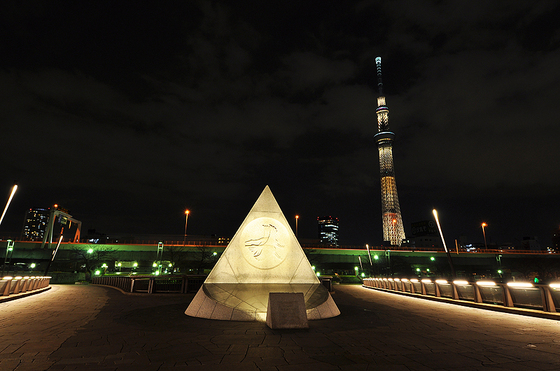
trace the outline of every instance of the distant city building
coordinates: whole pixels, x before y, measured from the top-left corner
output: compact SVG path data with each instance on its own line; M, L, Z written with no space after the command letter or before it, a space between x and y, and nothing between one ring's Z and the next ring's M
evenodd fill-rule
M339 219L328 216L323 217L317 217L318 227L318 236L321 244L324 244L332 246L338 246L339 240Z
M50 209L38 208L30 208L26 213L23 230L23 239L30 241L42 241L44 237L50 215Z
M389 131L389 112L383 92L383 87L381 69L381 58L377 56L376 61L377 76L378 80L379 96L377 99L378 106L376 110L378 127L378 132L374 137L377 142L379 156L381 187L383 234L383 240L388 242L393 246L400 246L406 238L403 225L396 185L392 151L392 145L395 135L394 133Z
M82 222L75 219L70 215L68 210L55 204L52 208L31 208L26 213L22 235L22 239L30 241L42 241L41 249L43 248L46 242L52 242L54 236L59 236L64 233L65 241L79 242Z
M555 230L552 235L552 250L556 252L560 252L560 228L556 230Z
M439 234L435 220L425 220L421 221L415 222L411 224L411 236L408 240L408 246L415 247L422 247L439 248L444 249Z
M539 242L537 237L531 238L533 237L523 237L522 241L521 242L521 250L527 250L525 251L532 250L541 250L542 248Z

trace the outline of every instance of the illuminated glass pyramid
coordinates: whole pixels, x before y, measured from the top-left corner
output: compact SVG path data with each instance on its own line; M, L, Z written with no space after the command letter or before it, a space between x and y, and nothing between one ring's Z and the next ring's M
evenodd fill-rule
M185 312L188 316L223 320L266 321L269 292L303 292L305 300L308 320L334 317L340 313L329 292L319 281L301 247L268 186L266 186L233 238Z

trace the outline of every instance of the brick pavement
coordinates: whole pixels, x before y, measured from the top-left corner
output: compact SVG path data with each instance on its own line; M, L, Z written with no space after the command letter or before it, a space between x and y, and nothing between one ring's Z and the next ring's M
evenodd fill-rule
M291 371L302 370L497 370L560 370L560 321L489 311L424 300L366 289L359 286L335 286L336 292L333 296L342 314L335 318L310 322L309 330L271 330L264 323L215 321L185 316L184 311L194 295L126 295L114 289L97 286L53 285L53 289L40 294L0 304L0 370L263 370Z

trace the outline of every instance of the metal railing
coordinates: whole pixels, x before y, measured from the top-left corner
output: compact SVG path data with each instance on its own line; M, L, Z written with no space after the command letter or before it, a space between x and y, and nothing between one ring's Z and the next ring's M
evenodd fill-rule
M26 277L18 276L14 277L10 276L4 276L0 281L0 296L7 296L21 294L38 290L49 286L51 277L45 276L24 276Z
M462 280L449 281L442 279L433 280L429 279L383 278L365 278L362 285L369 288L377 288L385 290L430 296L447 298L452 300L467 301L478 303L493 304L510 307L539 310L547 312L555 312L560 311L560 283L552 283L548 285L525 282L516 282L500 283L484 280L473 282Z
M177 275L155 276L104 276L92 278L92 284L104 285L116 287L126 292L135 293L192 293L197 292L202 285L207 276L203 275Z

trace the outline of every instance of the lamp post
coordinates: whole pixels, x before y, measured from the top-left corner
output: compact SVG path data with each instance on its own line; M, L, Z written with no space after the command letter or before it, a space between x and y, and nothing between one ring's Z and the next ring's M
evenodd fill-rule
M183 246L187 245L186 244L187 229L188 217L190 213L189 209L185 210L185 222L184 233L184 237Z
M436 209L433 209L433 213L441 238L445 251L447 255L452 275L454 277L456 276L453 264L450 253L449 252L446 245L442 231L439 221L438 214Z
M487 227L487 223L483 222L481 225L484 239L485 249L487 249L487 243L485 231L485 227Z
M299 215L295 215L295 229L296 239L298 236L298 227Z
M6 205L4 210L0 218L0 225L5 215L13 197L14 197L15 193L16 192L18 187L17 184L14 184L13 188L12 186L12 190Z

